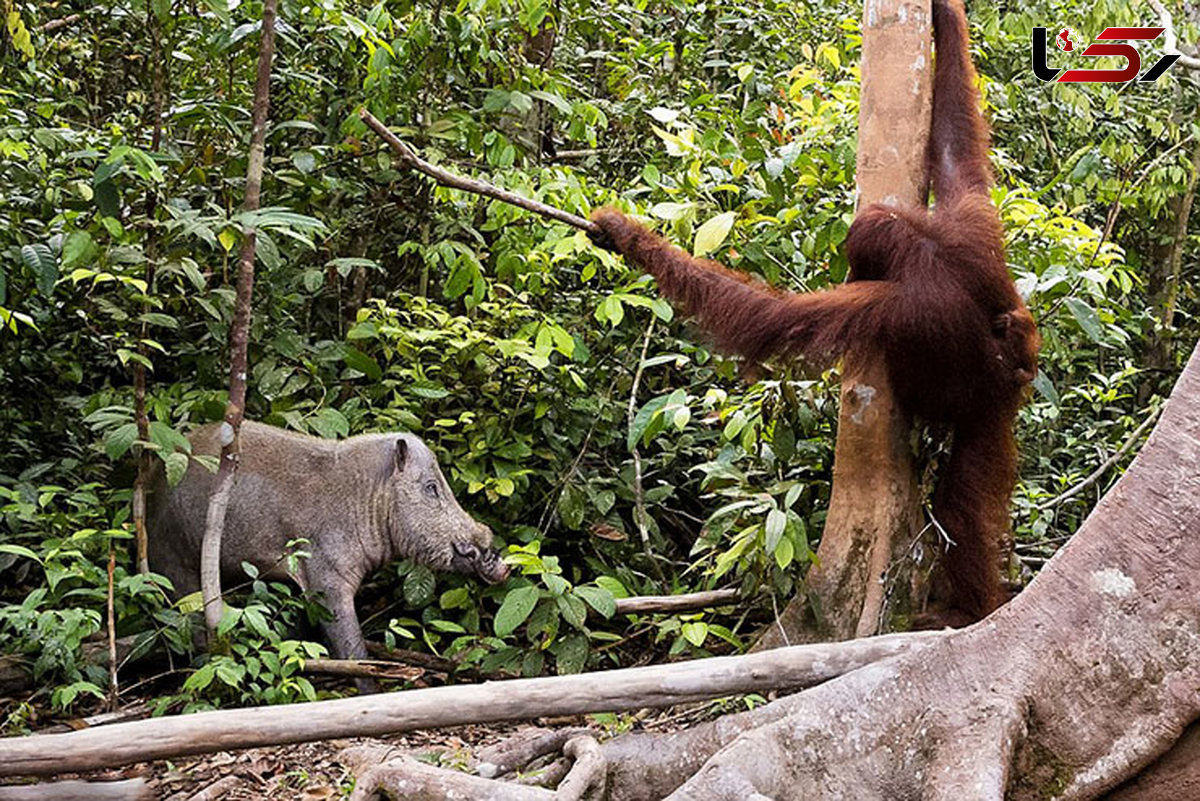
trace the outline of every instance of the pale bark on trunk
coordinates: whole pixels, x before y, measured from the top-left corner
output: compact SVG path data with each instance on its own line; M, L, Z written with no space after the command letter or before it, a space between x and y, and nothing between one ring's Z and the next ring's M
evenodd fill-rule
M229 396L222 428L222 448L218 470L210 498L201 553L201 587L210 645L217 643L216 632L224 611L221 595L220 568L221 543L227 510L238 462L238 435L244 414L248 368L248 344L256 247L256 230L248 225L240 253L234 314L230 334L231 379ZM252 112L252 127L243 210L252 213L259 209L264 161L270 78L275 36L276 0L264 0L259 56Z
M912 421L898 410L883 364L847 362L844 372L830 505L815 564L806 577L807 593L798 594L785 609L779 624L766 631L755 648L771 648L786 644L866 636L887 629L887 621L896 611L911 612L923 599L923 565L910 557L921 526L921 498L911 444ZM930 7L928 0L866 0L864 9L857 179L859 207L878 202L909 206L925 205L927 190L925 159L931 112Z

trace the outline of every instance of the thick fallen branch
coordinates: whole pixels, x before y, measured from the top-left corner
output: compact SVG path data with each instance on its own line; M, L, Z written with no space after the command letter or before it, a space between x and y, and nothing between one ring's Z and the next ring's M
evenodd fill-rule
M509 204L590 232L598 231L597 226L589 220L479 180L456 175L421 159L383 123L364 108L360 110L360 118L389 145L399 158L403 167L422 173L444 186L496 199Z
M422 676L425 672L424 668L408 666L397 662L381 660L330 659L316 658L304 660L303 672L309 673L358 678L379 678L411 681Z
M573 737L562 749L571 762L571 767L554 791L521 784L495 781L455 770L433 766L419 761L401 752L391 753L376 746L359 746L344 750L338 758L357 775L352 801L369 801L382 796L389 799L452 799L469 798L475 801L581 801L585 798L602 798L607 780L607 761L602 747L592 736Z
M422 689L294 705L210 712L116 724L101 729L0 740L0 776L51 775L217 751L346 737L382 735L435 727L664 706L743 693L795 689L817 684L876 661L939 641L946 635L935 632L883 636L841 643L799 646L758 653L596 673Z
M687 611L731 604L739 600L741 592L735 588L674 595L654 596L635 596L616 600L616 614Z
M91 782L75 780L45 784L37 784L21 786L0 787L0 801L77 801L82 798L91 801L154 801L158 794L141 778L110 782Z

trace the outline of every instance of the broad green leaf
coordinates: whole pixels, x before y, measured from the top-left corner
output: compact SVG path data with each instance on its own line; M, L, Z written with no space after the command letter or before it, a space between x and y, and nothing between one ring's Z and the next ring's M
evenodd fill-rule
M373 358L353 347L348 347L344 358L347 366L362 373L371 381L378 381L382 376L382 370L377 361Z
M330 407L324 407L307 420L308 424L323 437L332 439L349 435L349 423L343 414L339 411Z
M572 674L581 672L586 665L589 648L587 637L581 633L573 633L563 638L551 648L556 658L557 670L559 674Z
M552 104L560 113L570 116L573 110L571 104L557 94L541 90L534 90L529 93L533 98Z
M513 633L530 615L540 596L540 592L536 586L526 586L513 589L509 591L496 614L494 621L494 632L499 637L505 637Z
M557 504L557 510L564 526L573 530L578 529L583 523L585 511L585 494L572 484L568 483L564 488Z
M774 551L774 555L776 562L780 569L787 569L794 558L794 546L791 539L783 537Z
M316 160L315 156L311 151L305 150L300 150L292 154L292 162L300 172L307 175L313 172L316 167Z
M106 454L111 460L118 460L128 452L137 437L137 425L133 421L120 426L109 432L105 439L104 445Z
M147 312L139 315L139 320L149 324L174 330L179 329L179 323L177 319L169 315L155 312Z
M124 164L124 154L121 152L111 156L100 164L95 171L93 175L93 186L108 182L119 172Z
M229 0L204 0L204 5L208 8L211 13L219 19L223 26L228 27L231 25L231 18L229 8Z
M181 481L187 470L189 463L189 458L188 454L177 451L165 455L162 457L164 464L167 481L170 486L176 486Z
M433 598L436 581L435 577L431 570L423 565L414 565L405 578L403 588L404 600L409 607L422 607L428 604Z
M444 611L467 606L470 601L470 595L468 587L460 587L445 591L439 598L439 605Z
M93 182L93 202L100 214L105 217L119 218L121 211L121 197L114 181Z
M697 230L694 241L693 252L696 257L703 257L713 252L723 244L731 230L737 215L736 212L725 212L709 219Z
M598 613L606 618L611 618L616 612L615 600L612 592L600 586L593 587L585 585L574 588L574 594L581 598Z
M190 614L198 612L204 608L202 591L197 591L184 596L177 601L175 605L182 614Z
M1101 322L1097 313L1093 307L1076 297L1070 297L1066 299L1066 304L1072 315L1081 328L1088 337L1098 344L1103 342Z
M564 620L577 629L583 629L586 621L587 607L583 600L571 594L562 594L555 599L558 608Z
M0 543L0 553L8 553L29 558L39 563L42 561L35 552L25 546L9 543Z
M652 216L669 221L675 221L693 215L695 208L695 204L690 203L662 202L652 206L649 212Z
M59 274L58 264L51 251L45 244L24 245L21 249L22 262L35 274L39 291L47 297L52 293Z
M611 576L600 576L595 579L595 584L601 588L607 591L615 598L624 598L629 597L629 592L619 580Z
M323 288L325 283L325 274L322 270L316 269L310 269L303 272L301 277L305 290L310 293L315 294Z
M684 638L695 647L701 647L706 639L708 634L708 627L703 621L690 621L682 625L681 632Z
M6 26L9 38L15 49L28 59L33 59L36 55L36 51L33 46L31 36L18 11L10 10L6 15Z
M774 552L779 543L786 528L787 518L785 514L777 508L773 508L768 513L764 527L765 546L768 553Z
M191 452L190 442L170 425L161 421L151 421L149 428L149 436L151 441L157 445L162 454L172 453L178 450L186 454Z
M668 403L670 396L663 395L650 400L638 410L629 429L627 437L627 447L631 452L636 444L650 428L651 423L657 413Z

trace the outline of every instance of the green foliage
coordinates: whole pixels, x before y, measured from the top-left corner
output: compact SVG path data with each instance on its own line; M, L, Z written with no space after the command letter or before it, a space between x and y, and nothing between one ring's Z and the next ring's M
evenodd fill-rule
M157 707L162 710L173 704L180 704L184 713L227 705L289 703L316 700L317 692L309 679L301 674L305 659L328 656L325 645L291 638L303 623L311 624L329 617L323 607L298 595L288 584L262 581L253 565L243 564L252 588L243 606L228 604L217 630L220 646L201 659L183 683L179 693L160 698Z

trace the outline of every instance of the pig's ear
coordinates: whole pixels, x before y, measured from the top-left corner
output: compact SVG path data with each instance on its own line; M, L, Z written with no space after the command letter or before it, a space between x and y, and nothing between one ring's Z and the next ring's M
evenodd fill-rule
M404 438L397 438L394 453L394 468L395 472L400 472L404 469L408 456L408 444Z

